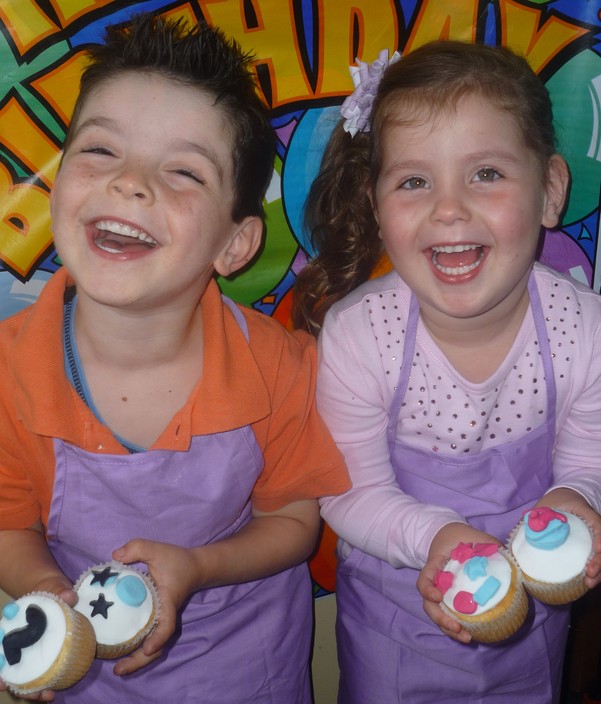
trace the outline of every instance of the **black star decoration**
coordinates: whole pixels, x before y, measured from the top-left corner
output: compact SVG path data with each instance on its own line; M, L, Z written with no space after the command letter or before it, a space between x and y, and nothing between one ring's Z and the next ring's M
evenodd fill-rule
M106 619L108 619L108 608L115 603L106 601L104 594L100 592L98 599L92 601L88 604L93 607L91 617L98 615L102 615Z
M110 566L106 566L102 571L92 571L94 576L90 583L91 584L99 583L101 586L105 586L106 582L112 577L118 576L118 572L111 572Z

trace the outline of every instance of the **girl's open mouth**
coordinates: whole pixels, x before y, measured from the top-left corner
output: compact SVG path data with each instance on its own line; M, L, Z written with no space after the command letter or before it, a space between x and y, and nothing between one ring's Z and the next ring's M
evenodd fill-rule
M437 270L443 274L449 276L458 276L467 274L473 271L480 265L484 258L484 246L476 244L459 244L455 245L434 246L431 250L432 263Z

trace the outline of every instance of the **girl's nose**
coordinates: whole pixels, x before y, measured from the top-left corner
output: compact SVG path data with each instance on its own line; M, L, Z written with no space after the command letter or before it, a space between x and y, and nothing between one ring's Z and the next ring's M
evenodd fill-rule
M458 221L467 221L470 217L470 211L464 193L460 190L455 190L439 194L435 201L432 216L433 220L447 225L451 225Z

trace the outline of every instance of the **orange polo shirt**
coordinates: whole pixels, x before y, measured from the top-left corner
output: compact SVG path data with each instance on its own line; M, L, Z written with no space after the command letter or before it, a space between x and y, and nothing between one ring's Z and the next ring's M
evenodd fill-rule
M151 449L187 451L193 435L212 434L248 425L252 427L266 464L252 492L253 506L262 511L272 511L297 500L341 493L351 487L344 462L316 411L314 397L316 366L314 339L302 332L288 333L279 323L258 312L242 307L249 333L249 340L222 299L216 283L211 282L201 301L204 329L203 374L183 408L178 411ZM46 526L54 483L54 459L53 438L58 438L91 452L125 455L126 451L106 426L99 422L68 381L64 367L63 338L63 297L70 279L63 268L52 277L34 305L0 323L0 529L28 528L40 518Z

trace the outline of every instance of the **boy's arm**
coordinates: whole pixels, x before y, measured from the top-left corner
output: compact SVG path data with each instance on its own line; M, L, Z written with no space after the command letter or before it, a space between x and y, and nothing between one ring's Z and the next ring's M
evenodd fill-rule
M175 630L177 611L190 594L201 589L250 581L267 577L300 563L308 557L316 544L320 523L317 500L305 500L292 503L280 509L269 513L253 510L253 517L244 528L222 541L191 549L139 539L131 541L113 553L113 558L125 563L145 562L157 586L161 605L159 621L156 628L146 640L141 648L128 657L118 662L113 671L120 675L129 674L148 664L160 656L162 647Z
M46 591L57 595L73 606L77 600L72 584L62 572L53 558L46 541L41 523L39 522L29 528L20 530L0 530L0 587L15 598L32 591Z

